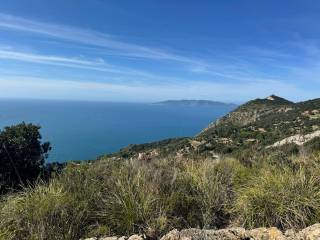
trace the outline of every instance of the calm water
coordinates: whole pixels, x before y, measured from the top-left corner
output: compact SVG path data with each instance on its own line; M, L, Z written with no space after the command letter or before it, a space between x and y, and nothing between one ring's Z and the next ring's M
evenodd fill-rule
M30 123L40 124L42 127L41 132L44 140L51 142L53 149L50 154L49 161L56 161L79 160L93 159L102 154L116 151L125 146L132 143L141 143L153 141L171 137L191 136L196 134L210 122L230 111L233 107L191 106L170 106L147 104L125 103L87 102L43 101L19 100L0 100L0 128L23 121Z

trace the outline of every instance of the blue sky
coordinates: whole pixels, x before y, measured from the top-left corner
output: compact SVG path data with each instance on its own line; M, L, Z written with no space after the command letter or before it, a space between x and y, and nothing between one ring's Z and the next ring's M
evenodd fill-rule
M137 0L54 0L2 0L0 11L0 97L9 98L26 98L149 102L170 99L208 99L232 102L242 102L253 98L276 94L295 101L320 97L320 1L296 0L268 1L246 0L237 1L191 0Z

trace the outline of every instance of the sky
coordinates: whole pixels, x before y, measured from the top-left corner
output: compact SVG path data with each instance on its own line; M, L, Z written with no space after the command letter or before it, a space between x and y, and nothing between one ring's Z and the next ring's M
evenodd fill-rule
M0 98L85 100L94 101L151 102L172 99L204 99L238 103L275 94L294 101L298 101L320 97L320 1L314 0L237 0L174 0L54 0L1 0L0 11Z

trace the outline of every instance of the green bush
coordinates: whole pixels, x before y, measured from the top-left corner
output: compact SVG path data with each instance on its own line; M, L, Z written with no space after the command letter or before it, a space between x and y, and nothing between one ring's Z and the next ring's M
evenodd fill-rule
M49 142L42 143L41 141L40 126L29 124L23 123L5 128L0 131L0 194L5 193L12 189L21 189L22 186L32 183L38 178L39 178L44 168L44 160L48 157L48 153L51 149Z

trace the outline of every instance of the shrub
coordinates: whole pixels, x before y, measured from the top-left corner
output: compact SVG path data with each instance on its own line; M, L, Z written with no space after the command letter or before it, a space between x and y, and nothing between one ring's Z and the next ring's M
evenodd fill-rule
M34 182L39 176L44 166L44 161L48 156L48 152L51 148L49 142L41 143L41 136L39 130L40 126L29 124L23 123L13 126L5 127L3 131L0 131L0 166L1 164L0 173L0 193L6 192L11 188L18 188L19 186Z

